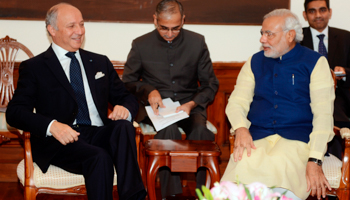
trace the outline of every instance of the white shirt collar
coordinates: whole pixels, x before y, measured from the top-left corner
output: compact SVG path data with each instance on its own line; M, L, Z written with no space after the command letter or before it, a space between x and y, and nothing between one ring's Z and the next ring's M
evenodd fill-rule
M68 51L59 46L53 42L52 43L52 48L58 59L59 60L63 60L61 59L69 58L65 55ZM78 58L80 58L80 55L79 50L77 50L75 56Z
M315 29L311 27L310 26L311 33L313 37L317 37L317 35L324 34L326 39L327 37L328 39L328 28L329 30L328 26L321 32L320 32Z

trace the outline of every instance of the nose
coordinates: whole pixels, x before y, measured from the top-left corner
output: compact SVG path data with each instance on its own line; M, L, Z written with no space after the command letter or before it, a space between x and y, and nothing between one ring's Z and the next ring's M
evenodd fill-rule
M316 12L316 17L320 17L321 15L320 11L318 9Z
M266 34L262 34L260 39L260 43L265 43L267 41L267 37L264 35Z
M172 30L168 30L167 33L167 37L170 38L172 37Z
M85 31L85 27L83 26L77 26L75 29L75 33L79 35L83 35Z

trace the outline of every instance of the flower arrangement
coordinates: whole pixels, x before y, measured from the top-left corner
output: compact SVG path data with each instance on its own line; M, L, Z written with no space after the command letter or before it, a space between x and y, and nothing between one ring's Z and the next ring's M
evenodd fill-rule
M223 181L220 183L214 183L214 187L210 190L204 186L202 186L202 190L204 194L204 197L199 189L196 189L196 192L200 200L293 200L288 198L282 194L272 191L272 189L261 183L257 182L252 183L247 185L240 184L240 183L236 184L229 181Z

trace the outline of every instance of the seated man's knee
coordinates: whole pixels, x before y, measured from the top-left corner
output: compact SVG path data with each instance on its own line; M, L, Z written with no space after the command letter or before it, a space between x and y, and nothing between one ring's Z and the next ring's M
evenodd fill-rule
M192 129L191 133L187 134L187 139L192 140L208 140L213 141L215 140L215 136L214 133L209 130L206 126L206 125L199 124L192 126Z
M170 125L167 127L157 132L157 134L153 137L156 139L168 139L181 140L181 134L178 128L178 126L175 122L175 124Z

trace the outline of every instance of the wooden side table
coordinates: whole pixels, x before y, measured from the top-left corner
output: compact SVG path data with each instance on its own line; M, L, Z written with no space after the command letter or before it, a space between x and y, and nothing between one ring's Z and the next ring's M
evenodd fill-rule
M219 157L221 153L219 147L215 142L211 141L178 140L167 140L151 139L146 142L145 147L145 153L147 157L147 188L149 200L156 200L155 185L156 174L159 168L165 166L169 167L172 172L197 172L198 167L206 167L209 172L211 180L211 188L214 182L220 181L219 164Z

